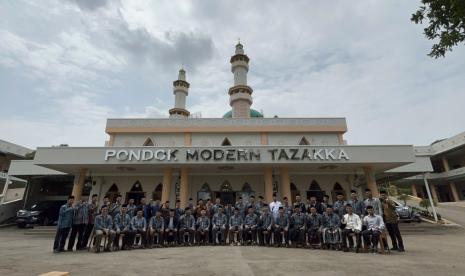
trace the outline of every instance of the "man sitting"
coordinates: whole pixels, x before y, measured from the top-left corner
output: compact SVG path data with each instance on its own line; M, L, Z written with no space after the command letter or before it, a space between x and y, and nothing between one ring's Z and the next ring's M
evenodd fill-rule
M220 204L217 208L216 213L213 215L212 224L213 242L216 244L220 244L218 243L224 244L226 240L225 233L226 235L227 218L225 214L223 212L223 208Z
M163 245L164 220L161 215L162 213L161 209L158 209L155 214L156 215L152 217L149 222L149 246L152 248L155 242L157 246L159 246ZM154 240L155 238L156 236L156 240Z
M306 222L308 241L307 246L315 247L320 246L321 238L320 239L321 234L322 222L322 217L318 212L318 210L316 206L311 206L310 208L310 212L307 217Z
M294 208L294 212L291 217L290 222L290 235L291 243L292 243L294 247L302 247L305 243L305 214L301 212L301 206L299 205L295 205Z
M108 206L102 206L100 215L96 216L94 225L95 231L95 239L96 253L99 253L101 244L102 236L107 236L107 243L105 251L111 251L113 241L115 233L112 229L113 227L113 222L112 218L108 213Z
M327 205L326 210L322 218L323 230L322 229L323 243L325 248L334 250L338 248L341 240L340 219L337 214L333 213L333 209L331 205Z
M229 222L229 243L232 245L240 245L242 233L243 224L243 220L238 207L236 207L235 206L233 215L230 217Z
M366 231L365 229L362 233L362 237L363 235L365 245L370 247L371 252L375 254L378 252L378 243L380 234L384 230L385 226L382 217L379 215L375 215L373 206L369 205L366 208L368 215L364 216L363 223L366 227Z
M278 210L278 215L275 220L274 225L274 238L275 246L279 246L278 247L282 244L282 246L288 246L288 238L289 220L287 216L286 216L284 212L286 211L284 209L281 205Z
M139 208L136 213L136 217L135 215L131 220L131 238L132 236L131 247L134 243L134 239L136 238L136 235L140 235L141 241L141 246L143 249L146 245L146 237L147 223L145 218L143 215L143 209Z
M249 206L247 210L248 214L246 216L244 220L244 225L243 236L244 240L248 245L252 245L256 243L256 232L258 221L257 215L255 213L255 202L253 205Z
M194 243L195 225L195 221L194 217L191 213L191 208L186 206L185 210L185 214L181 216L180 221L179 235L181 244L190 246ZM187 236L188 240L186 242L185 236Z
M127 205L123 204L120 209L120 213L115 216L114 221L114 228L116 233L115 240L115 245L119 248L123 249L124 250L130 248L130 242L131 240L130 235L131 231L130 230L131 218L129 214L128 213ZM122 243L121 248L119 244L120 236L123 235Z
M262 213L259 219L258 230L259 241L260 245L271 245L271 241L273 222L273 218L271 214L270 215L270 210L267 204L264 204L262 208Z
M357 236L356 237L356 245L355 252L358 253L361 246L361 239L360 235L362 227L361 219L358 215L353 212L353 208L350 204L346 204L346 213L342 219L342 224L346 226L342 231L342 240L343 248L344 252L348 252L350 247L351 250L354 246L353 235ZM349 249L347 246L347 239L349 244Z
M210 219L206 216L206 210L201 210L201 215L197 220L196 224L197 228L196 235L197 233L197 243L200 244L200 241L203 241L203 244L206 245L208 244L209 238Z
M178 228L179 222L178 218L175 213L177 211L174 209L170 209L168 218L165 218L165 222L164 224L165 228L164 239L167 244L176 244L178 240L177 236L178 234Z

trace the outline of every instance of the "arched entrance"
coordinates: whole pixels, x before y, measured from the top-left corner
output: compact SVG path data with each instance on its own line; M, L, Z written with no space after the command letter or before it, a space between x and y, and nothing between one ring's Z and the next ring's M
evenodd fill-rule
M200 190L197 193L197 200L201 199L205 201L208 199L211 199L211 190L208 183L205 182L202 186Z
M156 187L152 193L152 199L155 200L161 200L162 195L162 191L163 187L162 183L159 183Z
M140 181L137 180L133 185L129 192L126 193L126 203L130 198L134 199L135 203L135 204L139 204L142 197L145 197L145 192L144 192L141 184Z
M247 182L246 181L243 185L242 189L240 193L240 196L242 196L243 202L248 202L250 197L250 196L254 195L255 197L255 191L253 191L249 183Z
M344 190L341 185L337 182L334 185L333 189L331 193L332 194L332 198L333 202L337 201L337 199L336 197L338 193L342 193L345 201L346 198L346 194Z
M295 184L291 182L290 186L291 194L291 199L288 200L291 202L295 202L295 199L297 195L300 195L300 191L297 188Z
M312 180L309 187L307 191L307 199L308 199L313 196L315 196L316 197L318 202L322 202L324 197L325 193L326 192L322 191L320 186L316 180Z
M234 205L236 198L236 192L233 191L232 186L228 180L225 180L222 184L220 188L220 191L215 192L215 198L220 198L220 200L221 204L225 205L229 203L233 205Z
M110 202L112 203L116 201L116 198L119 194L119 190L116 184L117 183L113 183L111 187L109 189L105 195L108 197Z

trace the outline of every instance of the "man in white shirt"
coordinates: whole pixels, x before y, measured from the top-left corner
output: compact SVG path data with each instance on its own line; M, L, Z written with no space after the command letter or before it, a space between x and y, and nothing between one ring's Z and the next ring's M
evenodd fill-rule
M269 205L269 207L274 219L276 219L278 217L279 213L279 209L282 205L283 204L279 201L277 201L276 194L273 194L273 200Z
M384 230L385 226L382 217L378 215L374 214L374 210L373 206L367 206L366 208L368 215L363 218L363 223L367 228L362 233L364 240L365 245L370 246L372 253L378 253L378 243L380 234Z
M353 208L350 204L346 204L345 208L347 213L343 216L341 223L346 226L345 227L342 232L342 244L344 252L349 252L349 249L354 248L353 236L356 236L356 245L355 252L359 253L358 252L361 247L361 235L360 235L362 227L362 223L360 218L357 214L353 213ZM347 239L349 243L349 248L347 246Z

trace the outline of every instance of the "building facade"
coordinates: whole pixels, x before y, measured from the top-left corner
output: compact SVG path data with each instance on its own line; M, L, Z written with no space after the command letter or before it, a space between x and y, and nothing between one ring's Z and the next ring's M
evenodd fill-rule
M228 93L230 106L222 118L192 118L186 106L190 87L185 70L181 68L177 80L173 81L174 106L169 112L169 118L151 119L108 119L105 131L110 136L104 147L60 147L38 148L33 161L34 165L73 175L74 180L72 192L77 198L81 198L84 186L92 185L90 193L114 197L119 194L125 199L146 197L150 199L174 202L178 198L185 207L190 197L194 200L220 198L223 203L233 202L241 195L246 201L251 195L264 196L266 201L271 201L274 192L279 198L288 197L292 203L298 193L304 198L314 195L321 199L326 194L333 198L338 191L347 196L352 188L360 193L367 187L377 194L378 190L376 179L390 170L414 163L417 159L412 145L347 145L344 139L347 127L345 118L266 118L259 112L251 108L253 101L253 89L246 83L250 60L239 42L230 60L233 81Z

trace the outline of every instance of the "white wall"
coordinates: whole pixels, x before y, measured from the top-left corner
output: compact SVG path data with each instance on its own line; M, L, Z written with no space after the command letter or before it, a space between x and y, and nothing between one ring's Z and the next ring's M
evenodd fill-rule
M300 140L305 137L311 145L339 145L339 139L337 134L327 133L268 133L268 141L269 145L299 145Z
M144 134L144 133L140 134L116 134L114 140L114 146L118 146L122 147L127 146L142 146L149 136L154 143L155 146L184 146L184 133L156 133L158 134L148 133Z
M231 141L232 146L241 145L260 145L260 137L261 137L259 133L226 133L228 134L206 133L202 134L196 133L192 133L192 146L221 146L223 141L226 137Z

